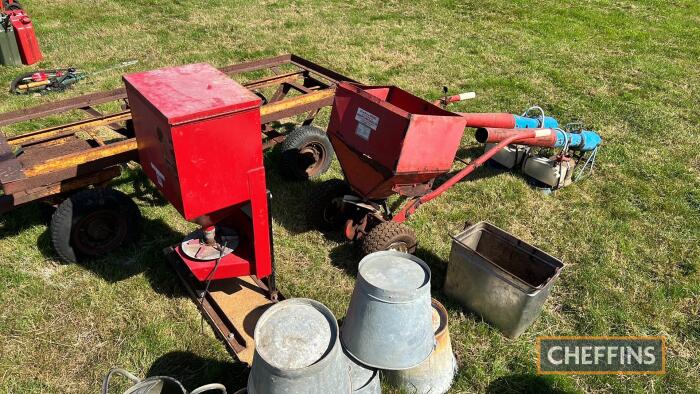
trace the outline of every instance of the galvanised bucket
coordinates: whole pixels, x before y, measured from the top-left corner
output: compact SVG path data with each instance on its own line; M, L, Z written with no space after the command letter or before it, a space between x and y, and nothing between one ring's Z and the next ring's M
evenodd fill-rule
M431 321L430 270L426 263L410 254L393 251L383 251L368 255L360 261L356 283L341 333L341 341L347 352L362 364L375 368L396 370L412 368L429 357L435 346L435 341Z
M384 371L383 376L390 385L410 393L421 394L439 394L446 393L451 386L457 369L457 364L452 349L448 325L448 317L447 312L443 305L433 298L432 302L433 314L433 324L437 346L429 358L416 367L407 370L393 371Z
M351 383L353 391L353 394L381 394L381 387L379 375L379 371L373 368L365 366L355 359L344 350L346 361L350 369Z
M254 331L255 351L247 389L249 394L316 393L321 394L332 393L351 394L351 383L349 369L341 348L338 338L339 329L335 318L329 309L319 302L308 299L290 299L278 303L269 308L259 319Z

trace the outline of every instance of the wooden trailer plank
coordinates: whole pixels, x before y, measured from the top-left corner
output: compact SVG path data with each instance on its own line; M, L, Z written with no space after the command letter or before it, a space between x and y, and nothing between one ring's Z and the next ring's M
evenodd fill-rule
M13 182L25 178L25 176L22 171L22 164L17 160L12 148L4 137L0 136L0 183Z
M125 121L132 118L130 111L124 111L115 114L105 115L99 118L88 119L64 125L52 127L21 135L9 138L8 142L13 145L23 146L42 142L56 138L60 138L80 132L78 131L110 125L112 123Z
M71 154L46 160L45 162L24 169L24 176L31 177L62 170L72 167L76 167L89 162L112 156L116 156L131 151L135 151L137 147L136 139L132 138L127 140Z
M107 156L81 165L75 166L52 172L45 173L35 176L27 177L17 181L2 184L3 191L7 194L15 194L21 191L35 188L67 180L79 176L83 176L103 169L112 166L125 163L134 160L138 160L137 151L134 149L115 155ZM107 148L101 147L96 149Z
M15 194L4 196L5 201L0 203L0 214L28 203L42 200L49 197L72 192L89 186L103 183L117 177L121 174L121 168L118 166L114 166L86 176L73 178L62 182L41 187L26 191L21 191Z

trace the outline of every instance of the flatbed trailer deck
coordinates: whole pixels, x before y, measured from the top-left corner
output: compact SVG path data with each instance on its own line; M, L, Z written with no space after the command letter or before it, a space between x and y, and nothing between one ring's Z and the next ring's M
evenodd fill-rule
M121 174L121 164L138 160L137 145L130 125L131 116L124 88L94 93L7 113L0 114L0 132L8 126L47 117L80 111L88 115L86 119L8 137L0 134L0 183L3 193L0 197L0 214L29 203L45 200L60 200L68 194L92 185L101 185ZM233 77L246 73L257 73L266 75L242 84L263 98L263 105L261 109L263 148L267 149L284 140L287 135L272 127L272 122L299 115L307 114L301 125L310 125L321 108L332 105L337 82L353 80L294 54L287 54L223 67L219 70ZM95 106L120 102L122 110L106 114L101 113ZM105 128L111 129L118 138L102 139L99 132ZM272 91L268 98L262 90Z

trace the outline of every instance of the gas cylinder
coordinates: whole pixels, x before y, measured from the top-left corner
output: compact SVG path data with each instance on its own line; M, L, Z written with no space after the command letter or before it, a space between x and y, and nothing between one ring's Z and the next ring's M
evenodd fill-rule
M22 62L18 47L16 40L14 29L10 21L10 16L0 13L0 65L21 65Z
M31 19L23 10L16 10L7 12L10 16L10 20L15 32L16 39L22 61L26 65L31 65L41 61L43 57L36 37L33 24Z

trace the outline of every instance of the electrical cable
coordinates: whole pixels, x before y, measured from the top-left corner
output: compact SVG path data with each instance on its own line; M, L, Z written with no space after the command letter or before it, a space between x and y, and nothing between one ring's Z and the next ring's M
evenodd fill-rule
M584 164L578 172L574 176L574 182L576 182L581 179L582 179L586 171L587 166L588 168L588 174L592 173L597 155L600 146L597 146L591 153ZM590 163L590 168L589 166Z
M205 280L205 287L202 293L202 295L199 301L201 309L203 307L204 299L209 292L209 287L224 255L224 252L226 249L228 241L225 241L222 248L220 250L220 255L217 259L214 266L210 272L207 276ZM202 315L200 320L201 332L204 333L204 316Z
M523 114L522 116L524 117L528 117L528 113L533 110L538 110L541 114L540 127L544 129L545 119L545 111L539 106L532 106L526 110Z
M135 389L148 386L148 385L157 381L169 382L177 386L183 394L188 394L184 386L179 380L168 376L152 376L142 380L129 372L121 368L112 368L104 378L101 393L104 394L108 394L110 382L113 375L120 375L135 383L130 389L132 393ZM190 392L189 393L190 394L200 394L207 391L218 390L223 394L228 393L224 385L217 383L211 383L199 387Z

